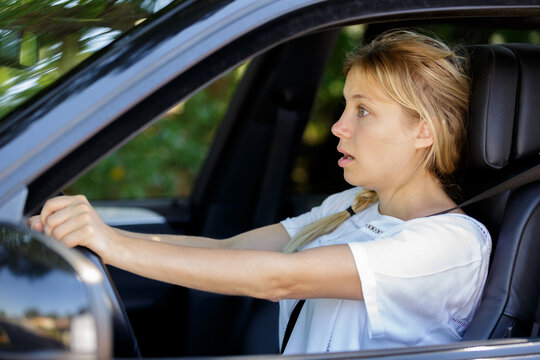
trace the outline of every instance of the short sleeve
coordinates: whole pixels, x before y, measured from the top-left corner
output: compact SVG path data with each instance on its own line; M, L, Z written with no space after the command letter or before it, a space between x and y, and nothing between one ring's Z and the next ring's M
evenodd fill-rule
M412 345L430 338L443 342L460 340L471 319L480 299L487 274L488 260L491 246L489 234L482 225L467 217L455 214L448 214L430 218L418 219L407 222L397 233L368 242L353 242L349 244L355 260L361 283L370 326L370 337L375 338L385 338L408 345Z
M313 208L310 211L296 217L286 219L281 222L291 238L303 227L320 219L340 211L344 210L352 204L356 196L362 189L358 187L356 187L331 195L325 199L321 205Z

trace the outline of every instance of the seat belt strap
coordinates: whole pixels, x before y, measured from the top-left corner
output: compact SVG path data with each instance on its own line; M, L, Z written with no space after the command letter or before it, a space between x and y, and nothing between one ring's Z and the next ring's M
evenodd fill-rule
M281 348L281 354L283 354L293 330L296 323L299 315L304 304L306 300L304 299L298 301L293 310L289 319L284 336Z
M540 180L540 164L537 165L518 174L500 183L485 191L462 203L454 207L438 213L432 215L437 215L444 214L471 204L488 198L494 196L507 190L509 190L525 185L534 181Z

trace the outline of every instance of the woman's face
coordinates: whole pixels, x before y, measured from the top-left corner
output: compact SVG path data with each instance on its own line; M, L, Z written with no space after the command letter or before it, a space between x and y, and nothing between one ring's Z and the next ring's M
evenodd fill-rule
M346 104L345 110L340 118L332 127L332 133L339 138L338 151L344 155L338 160L338 165L344 169L344 176L346 181L353 185L361 186L367 189L378 191L397 189L406 182L408 177L413 175L418 165L418 134L420 130L420 122L409 119L400 105L386 95L378 85L364 77L361 72L353 69L348 73L343 92Z

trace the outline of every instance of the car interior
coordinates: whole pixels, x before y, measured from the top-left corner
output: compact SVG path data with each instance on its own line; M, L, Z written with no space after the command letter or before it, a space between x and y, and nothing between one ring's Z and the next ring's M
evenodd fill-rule
M305 212L322 201L325 196L348 187L335 163L336 155L333 138L319 147L314 164L312 193L293 193L291 178L297 156L302 153L301 140L312 111L320 82L324 75L341 30L337 28L312 33L283 43L251 59L216 133L214 141L189 199L185 202L145 204L169 220L162 224L126 225L118 227L131 231L193 234L218 238L223 238ZM278 304L263 300L212 294L144 279L109 266L110 300L114 307L115 357L140 357L263 354L278 354L277 324ZM538 164L540 149L540 123L536 118L540 105L535 97L540 83L540 46L524 44L471 45L483 42L475 40L465 46L470 57L472 86L470 109L470 123L466 163L460 174L460 186L466 199ZM536 182L500 194L467 207L465 211L486 225L493 239L492 261L483 300L463 340L478 340L537 336L536 316L540 291L540 243L535 241L540 230L540 183ZM368 39L386 28L411 26L407 23L384 23L368 25L364 37ZM340 103L335 103L336 120L339 115ZM109 202L97 202L102 206L109 206ZM458 29L461 23L457 20L453 25ZM418 22L414 26L430 25Z

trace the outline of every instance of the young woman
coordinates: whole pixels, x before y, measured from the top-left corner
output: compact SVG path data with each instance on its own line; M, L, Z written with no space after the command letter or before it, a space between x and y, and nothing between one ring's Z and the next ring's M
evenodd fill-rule
M436 215L456 205L447 192L450 175L456 170L465 138L465 120L468 106L469 84L462 58L434 39L408 31L395 31L383 34L350 58L345 67L347 76L343 93L346 103L345 111L331 129L339 139L338 150L343 156L337 161L352 189L331 196L320 206L303 215L223 240L196 237L135 234L111 228L100 219L83 196L61 197L47 201L40 215L29 219L30 227L51 236L68 246L84 245L100 255L105 263L151 278L211 292L251 296L280 302L280 341L297 299L307 299L284 352L293 353L341 351L410 345L432 344L459 340L467 328L480 299L486 276L490 249L490 237L485 227L459 210Z

